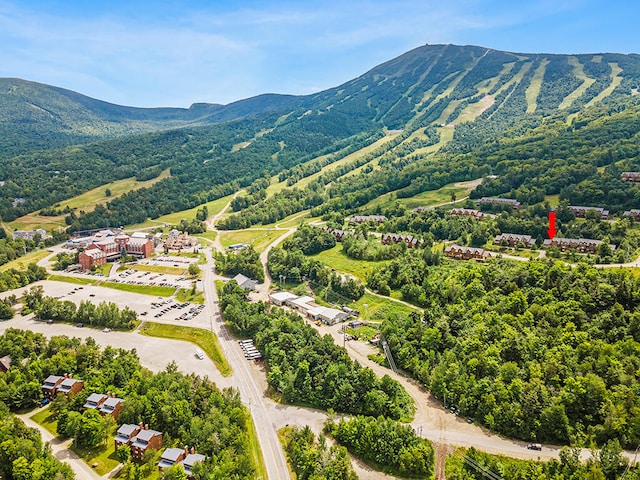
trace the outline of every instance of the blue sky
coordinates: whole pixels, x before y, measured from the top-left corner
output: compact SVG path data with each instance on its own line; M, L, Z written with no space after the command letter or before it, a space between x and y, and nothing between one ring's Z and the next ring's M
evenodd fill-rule
M250 1L205 0L163 1L139 0L96 2L81 0L0 0L0 77L17 77L67 88L92 97L119 104L144 107L163 106L186 107L195 102L226 103L263 93L307 94L336 86L357 76L379 64L426 43L472 44L516 52L591 53L609 52L640 53L640 36L637 23L640 16L640 3L636 0L421 0L318 0L296 1L274 0Z

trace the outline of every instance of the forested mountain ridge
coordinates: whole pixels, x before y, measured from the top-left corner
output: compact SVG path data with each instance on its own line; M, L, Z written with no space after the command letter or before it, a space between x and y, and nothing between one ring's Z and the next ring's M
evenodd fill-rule
M133 124L156 129L173 122L190 126L171 132L146 134L47 151L28 152L38 144L24 127L26 145L15 144L16 135L5 137L5 143L15 142L2 150L27 152L2 161L0 179L7 182L0 190L0 216L7 221L108 182L134 175L149 179L170 167L171 178L157 183L153 188L130 195L79 219L71 218L69 223L80 228L106 223L125 224L190 207L243 186L264 175L291 174L291 182L318 167L314 159L329 154L341 159L352 146L366 147L385 133L400 135L377 154L380 166L402 170L416 170L404 184L393 185L391 191L413 184L418 192L434 182L421 177L413 164L439 150L453 154L468 153L497 135L521 136L550 119L568 124L582 121L580 115L606 105L609 110L639 103L640 55L603 54L560 55L508 53L476 46L425 45L376 67L357 78L335 88L307 96L263 95L224 106L195 104L189 109L137 109L114 106L53 87L46 87L60 98L73 99L79 112L87 105L98 124L117 130ZM47 121L35 116L20 123L20 115L10 113L5 94L0 96L0 111L9 112L0 118L0 127L13 131L30 122L43 131L39 138L58 138L50 144L58 146L61 129L52 128L50 119L65 116L53 107L43 113L22 101L23 109L37 110ZM91 120L71 130L84 143L92 131ZM473 172L479 174L490 172L490 165ZM24 198L26 202L13 206L14 198ZM305 202L307 207L319 204Z

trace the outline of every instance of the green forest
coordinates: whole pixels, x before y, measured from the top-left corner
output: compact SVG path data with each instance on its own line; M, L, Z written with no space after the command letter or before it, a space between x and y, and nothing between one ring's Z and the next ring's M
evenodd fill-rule
M0 338L0 356L11 355L13 367L6 373L0 373L0 411L8 430L0 429L0 436L6 431L11 438L4 443L0 451L9 461L0 463L0 471L12 464L14 470L3 472L9 480L41 478L32 475L47 462L57 465L43 449L39 437L29 432L22 445L33 444L33 448L19 449L19 435L12 435L10 427L20 432L20 424L9 415L4 404L14 411L39 406L42 395L41 386L47 376L68 373L85 382L84 389L68 400L60 394L48 408L58 417L58 433L72 438L80 446L111 445L116 426L125 423L148 423L152 429L163 432L163 447L190 445L208 457L196 475L196 479L225 478L250 479L254 477L256 467L248 432L251 427L249 410L242 405L238 391L231 389L220 390L209 378L179 373L175 364L169 364L164 371L155 374L141 367L135 352L109 347L101 349L92 338L84 340L62 336L55 336L48 340L41 334L9 328ZM115 426L111 417L102 417L92 410L84 410L83 406L88 396L93 393L111 392L126 401ZM143 466L126 461L125 468L147 475L157 470L158 452L148 456ZM57 466L64 474L64 479L73 478L66 467ZM23 460L25 453L31 457Z

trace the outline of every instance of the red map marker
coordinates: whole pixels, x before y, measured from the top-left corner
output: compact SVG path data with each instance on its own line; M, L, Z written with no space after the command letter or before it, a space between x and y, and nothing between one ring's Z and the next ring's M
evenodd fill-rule
M550 239L553 239L555 236L557 231L555 226L555 222L556 218L555 217L555 211L550 211L549 214L549 227L547 231L548 234Z

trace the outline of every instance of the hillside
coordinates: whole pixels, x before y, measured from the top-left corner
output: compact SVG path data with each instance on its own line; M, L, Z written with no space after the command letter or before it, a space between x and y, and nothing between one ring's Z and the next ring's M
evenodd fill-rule
M139 109L112 105L53 87L12 80L17 86L3 88L0 98L0 128L14 133L3 137L11 146L8 151L25 151L48 142L53 147L69 141L86 142L107 136L129 134L127 138L17 156L4 160L0 178L8 183L0 190L0 216L7 221L112 181L134 176L143 181L170 167L171 177L147 189L118 200L90 215L69 221L79 228L111 221L122 225L193 206L247 185L262 175L279 175L289 186L337 161L373 144L384 134L394 135L392 140L349 163L305 187L315 189L331 184L329 197L348 195L342 206L359 207L368 201L362 195L376 195L412 186L411 195L448 182L432 176L438 172L453 181L472 180L496 167L497 159L473 161L475 171L456 175L456 161L444 172L437 166L426 172L422 167L435 153L450 162L450 155L467 154L495 137L518 138L550 121L559 129L572 124L580 126L593 120L589 112L625 109L639 103L640 56L613 54L573 55L526 54L503 52L475 46L425 45L393 59L340 86L308 96L263 95L224 106L196 104L188 109ZM390 184L371 192L364 176L358 185L361 201L348 201L351 187L338 186L352 176L358 181L359 167L388 178L388 170L396 171ZM326 202L327 196L307 195L306 208ZM179 127L181 131L132 135L136 132ZM13 198L25 198L25 203L12 207Z

